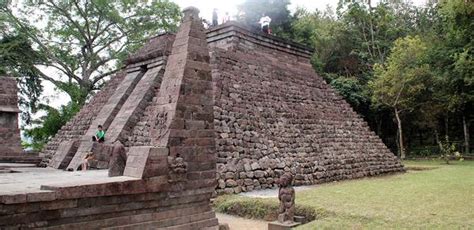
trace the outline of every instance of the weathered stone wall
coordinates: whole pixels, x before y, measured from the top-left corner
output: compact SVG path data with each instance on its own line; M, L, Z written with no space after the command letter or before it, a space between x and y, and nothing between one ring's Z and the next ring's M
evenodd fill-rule
M18 123L18 114L20 111L18 108L17 82L14 78L8 77L0 76L0 156L19 156L22 152L20 134Z
M151 145L151 139L149 126L150 128L156 120L152 115L157 106L156 102L158 99L160 87L161 84L155 86L151 95L152 99L147 101L143 112L139 118L136 124L133 128L128 137L125 141L125 146L144 146ZM130 57L128 63L139 61L147 60L147 58L153 58L162 57L163 59L164 65L166 65L166 61L171 52L172 45L176 35L170 34L163 34L153 38L142 48L135 54Z
M309 51L289 43L285 44L269 36L252 34L233 25L229 25L208 32L208 40L210 44L212 56L211 62L215 92L214 122L217 134L216 142L218 162L218 193L237 193L276 186L276 179L284 172L290 172L295 175L295 185L305 185L402 171L403 167L400 162L368 127L361 117L353 111L349 105L314 72L309 61ZM233 31L233 34L226 37L226 31Z
M102 186L92 185L73 188L63 188L54 193L46 192L33 194L23 195L24 200L18 196L2 197L3 199L0 203L0 229L138 229L204 229L211 226L217 226L217 219L207 200L208 194L187 194L183 192L170 192L164 191L164 184L154 187L141 183L130 181L131 182L112 183ZM57 199L48 199L56 195ZM101 189L101 193L97 193L97 189ZM123 185L129 186L123 190Z

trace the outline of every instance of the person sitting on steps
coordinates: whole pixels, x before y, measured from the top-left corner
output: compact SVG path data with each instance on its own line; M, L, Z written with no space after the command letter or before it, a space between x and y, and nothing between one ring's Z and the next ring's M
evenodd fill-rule
M81 168L82 166L82 171L86 171L90 166L90 161L94 159L94 154L91 152L87 154L84 159Z
M97 142L102 143L105 141L105 131L103 129L102 125L98 125L98 130L95 135L95 136L92 137L93 142Z

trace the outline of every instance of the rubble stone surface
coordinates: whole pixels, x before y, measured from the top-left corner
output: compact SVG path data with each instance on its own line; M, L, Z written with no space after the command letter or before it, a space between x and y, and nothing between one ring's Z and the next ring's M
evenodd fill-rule
M276 187L276 180L286 171L294 175L295 185L307 185L404 171L403 166L394 154L390 152L378 136L370 130L366 122L319 76L315 73L310 63L311 50L294 43L283 41L271 36L253 33L239 25L230 23L208 31L208 43L211 48L211 63L214 87L214 120L217 156L218 184L216 190L218 194L255 190Z

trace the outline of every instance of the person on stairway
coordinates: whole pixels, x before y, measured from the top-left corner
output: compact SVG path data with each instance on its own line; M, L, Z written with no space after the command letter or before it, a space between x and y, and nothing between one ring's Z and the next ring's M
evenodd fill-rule
M94 142L98 142L101 143L105 142L105 131L103 129L102 125L98 125L98 129L95 135L95 136L92 137L92 139Z

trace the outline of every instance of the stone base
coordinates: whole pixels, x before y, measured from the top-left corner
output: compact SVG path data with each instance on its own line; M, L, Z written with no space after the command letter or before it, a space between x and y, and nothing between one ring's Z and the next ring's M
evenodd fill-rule
M219 223L219 230L230 230L230 228L228 224L226 223Z
M26 155L22 156L0 156L0 163L16 163L33 164L37 165L41 162L42 158L38 156L33 156Z
M297 222L287 223L281 223L277 221L272 222L268 223L268 230L289 230L301 224L302 223Z
M306 217L304 216L294 216L294 220L295 222L299 222L299 223L303 224L307 223Z

